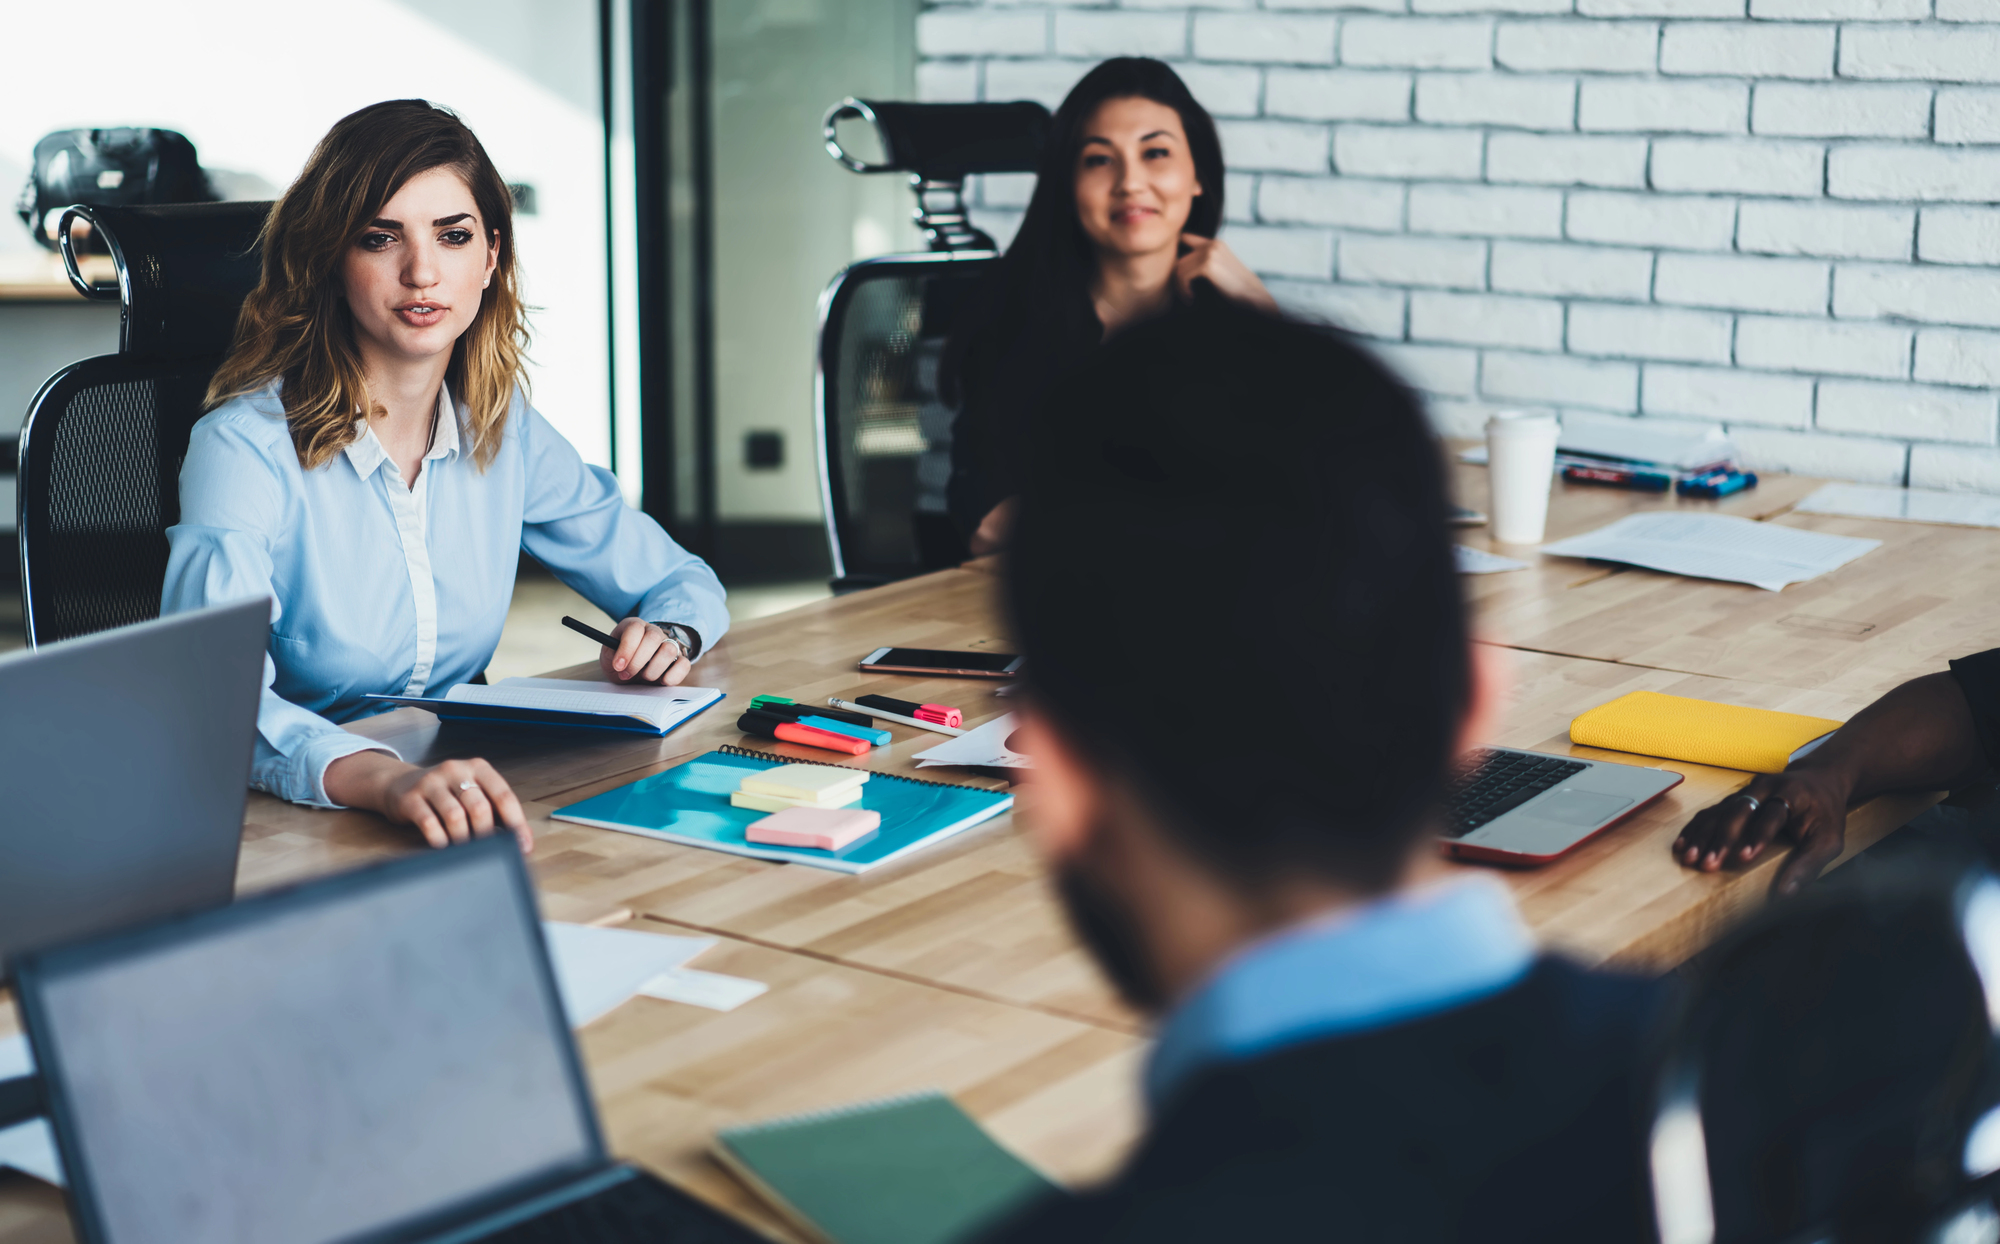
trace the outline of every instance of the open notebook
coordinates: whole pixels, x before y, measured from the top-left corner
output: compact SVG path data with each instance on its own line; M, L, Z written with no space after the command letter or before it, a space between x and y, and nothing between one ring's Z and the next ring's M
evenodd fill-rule
M628 686L596 681L523 677L513 677L491 685L462 684L454 686L442 697L367 695L366 700L423 708L445 719L535 725L577 726L665 735L725 696L721 690L694 687Z

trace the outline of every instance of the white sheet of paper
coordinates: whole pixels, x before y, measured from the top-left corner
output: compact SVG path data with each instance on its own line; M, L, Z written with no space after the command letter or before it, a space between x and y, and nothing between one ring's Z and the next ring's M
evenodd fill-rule
M715 944L715 939L670 936L628 929L605 928L545 921L543 925L565 1011L572 1028L581 1028L632 998L648 981L666 971L678 968Z
M724 1012L731 1011L768 991L768 984L750 979L684 968L679 968L656 976L642 987L639 992L653 998L690 1004Z
M1879 540L1831 535L1712 513L1655 511L1631 515L1596 531L1542 547L1544 554L1615 561L1680 575L1751 584L1771 591L1827 573L1882 545Z
M63 1186L62 1172L53 1137L45 1119L35 1119L0 1130L0 1167L10 1167L58 1186ZM0 1038L0 1080L33 1074L35 1065L25 1034Z
M0 1038L0 1079L9 1079L32 1074L35 1068L34 1058L24 1033Z
M2000 528L2000 498L1992 495L1839 483L1824 485L1794 507L1799 512L1819 513L1993 528Z
M1505 557L1469 546L1459 544L1454 546L1457 572L1465 574L1486 574L1527 568L1529 563Z
M46 1120L39 1118L0 1130L0 1167L9 1167L59 1187L65 1186L60 1159L56 1149L53 1134Z
M1009 712L959 736L922 752L914 753L920 768L948 765L966 765L1017 768L1032 768L1031 758L1007 748L1006 743L1018 725L1015 715Z

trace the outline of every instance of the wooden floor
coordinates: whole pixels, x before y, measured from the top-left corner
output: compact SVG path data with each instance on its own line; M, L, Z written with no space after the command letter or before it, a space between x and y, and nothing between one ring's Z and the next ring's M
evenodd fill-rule
M698 666L698 682L727 690L730 701L666 739L549 737L445 727L418 710L396 710L355 727L418 760L477 754L493 759L527 801L540 838L532 865L550 917L717 936L722 943L696 965L769 982L770 993L727 1015L640 998L587 1028L580 1037L614 1148L781 1238L791 1237L704 1153L717 1126L931 1086L942 1087L1020 1154L1065 1180L1089 1180L1113 1168L1140 1126L1135 1084L1145 1026L1112 995L1067 931L1042 871L1010 814L893 866L858 877L722 854L549 820L554 809L742 738L729 708L763 692L813 700L877 692L960 705L972 725L1006 710L984 684L858 674L855 659L879 644L1007 650L991 564L977 564L743 623ZM1683 961L1763 897L1775 857L1747 870L1700 875L1674 865L1666 848L1690 815L1748 780L1745 773L1572 747L1566 728L1576 714L1630 690L1643 689L1844 718L1900 680L2000 641L2000 626L1980 614L2000 576L2000 540L1993 532L1789 514L1816 481L1769 477L1758 490L1711 504L1560 484L1552 510L1550 539L1589 530L1636 510L1674 504L1885 540L1885 547L1826 577L1776 593L1555 558L1463 538L1536 563L1528 570L1465 579L1484 641L1512 649L1516 685L1495 743L1671 768L1687 778L1675 791L1572 855L1544 869L1502 872L1541 937L1582 960L1658 971ZM316 811L251 796L240 885L250 890L417 848L409 836L364 813ZM67 1238L57 1198L25 1178L0 1176L0 1244ZM1876 841L1937 797L1921 794L1876 800L1850 816L1850 853ZM896 726L894 744L857 762L904 773L939 736ZM1483 470L1461 467L1462 500L1484 504ZM924 775L1000 787L1005 775L957 770ZM758 744L806 759L825 755L781 744Z

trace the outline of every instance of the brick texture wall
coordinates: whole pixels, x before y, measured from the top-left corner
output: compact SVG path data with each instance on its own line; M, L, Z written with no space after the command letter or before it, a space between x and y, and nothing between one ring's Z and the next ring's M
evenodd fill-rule
M1218 120L1230 170L1225 237L1288 305L1366 335L1424 392L1443 431L1474 433L1490 408L1523 406L1725 423L1754 465L1864 481L2000 492L2000 0L1280 0L1126 1L1115 6L963 0L929 5L918 19L919 92L931 101L1038 99L1052 107L1098 58L1143 53L1171 61ZM978 219L1003 239L1011 235L1032 179L994 176L975 188Z

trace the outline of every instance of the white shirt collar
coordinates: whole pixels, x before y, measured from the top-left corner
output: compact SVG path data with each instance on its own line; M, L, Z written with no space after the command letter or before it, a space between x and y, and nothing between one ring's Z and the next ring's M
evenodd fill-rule
M427 462L457 453L461 443L456 406L450 398L448 387L440 384L433 442L421 461ZM391 459L366 420L361 420L357 436L344 449L345 454L360 476L365 479Z

